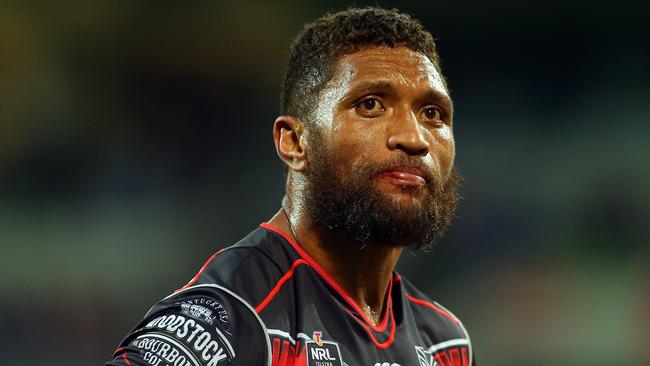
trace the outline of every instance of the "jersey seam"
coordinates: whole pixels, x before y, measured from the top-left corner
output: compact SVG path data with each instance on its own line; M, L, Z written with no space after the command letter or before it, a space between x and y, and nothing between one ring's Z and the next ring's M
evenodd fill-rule
M293 276L298 265L304 264L308 266L310 265L305 259L299 258L294 261L289 269L280 277L276 283L258 305L255 310L259 313L267 307L272 301L279 292L286 282L288 282Z
M275 266L279 274L276 281L275 285L271 286L267 293L265 290L265 294L261 301L263 301L273 289L277 285L277 281L280 281L286 273L279 264L266 253L266 252L259 248L255 247L231 247L227 250L238 249L247 249L254 250L260 253L269 261ZM233 272L237 272L241 267L246 267L243 259L235 268ZM249 296L252 301L254 296ZM255 311L257 312L257 308L254 306ZM226 287L225 283L223 286Z

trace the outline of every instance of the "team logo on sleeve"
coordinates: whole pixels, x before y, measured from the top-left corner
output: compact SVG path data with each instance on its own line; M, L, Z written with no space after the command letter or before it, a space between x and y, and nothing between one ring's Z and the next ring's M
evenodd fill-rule
M469 366L470 364L468 353L468 340L457 340L447 341L427 348L415 346L415 348L420 366Z
M324 341L321 337L323 332L315 331L313 334L313 340L305 342L306 350L307 366L342 366L343 364L338 344L336 342L328 341Z

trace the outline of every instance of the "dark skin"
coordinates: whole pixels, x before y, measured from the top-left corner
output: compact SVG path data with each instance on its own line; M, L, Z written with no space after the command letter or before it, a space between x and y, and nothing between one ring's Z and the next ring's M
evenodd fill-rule
M441 76L427 57L402 46L392 48L371 47L340 57L335 64L334 75L321 92L316 112L316 126L329 146L337 151L337 166L343 176L352 171L363 162L386 162L396 154L407 154L420 159L433 175L445 181L452 171L455 153L455 147L452 128L453 106ZM305 187L308 181L309 153L309 131L301 121L291 116L279 116L275 122L273 132L277 153L289 169L287 185L287 201L284 206L269 222L290 235L345 289L374 324L379 323L385 310L386 296L392 273L406 243L377 245L353 242L341 234L313 224L303 200ZM419 173L403 171L397 167L373 180L373 187L387 197L393 205L411 206L421 200L427 192Z

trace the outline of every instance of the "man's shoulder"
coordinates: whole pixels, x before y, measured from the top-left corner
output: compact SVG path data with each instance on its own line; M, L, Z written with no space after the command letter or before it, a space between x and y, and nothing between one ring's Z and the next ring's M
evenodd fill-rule
M183 288L204 284L215 284L227 288L240 296L249 303L254 306L264 298L291 265L295 255L288 247L283 238L269 230L259 227L235 244L220 250L213 254L199 270L195 276Z
M271 348L265 325L251 306L237 294L222 286L215 284L200 284L179 290L161 300L148 311L143 320L139 322L123 340L108 365L156 365L161 364L213 366L234 360L240 365L270 365ZM249 351L250 344L256 344L260 346Z

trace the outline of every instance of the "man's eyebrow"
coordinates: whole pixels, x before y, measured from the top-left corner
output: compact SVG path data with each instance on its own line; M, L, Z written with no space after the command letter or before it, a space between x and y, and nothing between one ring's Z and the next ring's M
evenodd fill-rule
M454 109L453 102L450 96L437 90L431 90L418 99L419 101L424 102L433 102L449 109L452 113Z
M362 82L358 84L351 88L350 93L349 91L348 96L355 94L360 94L368 92L380 92L391 93L395 92L395 87L391 82L385 81L365 81L367 82Z

